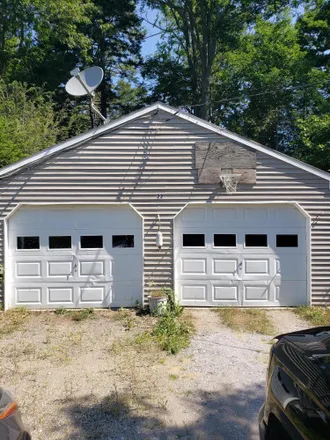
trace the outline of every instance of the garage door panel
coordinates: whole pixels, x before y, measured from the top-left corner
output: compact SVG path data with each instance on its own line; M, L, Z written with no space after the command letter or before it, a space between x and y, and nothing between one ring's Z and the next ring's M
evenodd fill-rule
M244 265L243 263L244 270L244 274L243 272L244 279L250 277L248 276L262 275L266 275L268 278L270 274L270 260L267 258L244 258Z
M181 287L182 291L182 292L181 296L183 301L206 301L207 299L207 284L202 285L186 284L183 283Z
M250 283L246 282L245 284L244 282L243 290L244 300L251 301L269 301L270 299L270 283L266 282L262 284L258 283L260 284L250 282Z
M79 300L81 303L85 303L98 302L98 303L103 302L105 295L105 286L85 286L79 288Z
M73 262L71 261L49 261L47 262L48 270L48 277L54 277L58 278L59 277L67 279L71 276L73 275Z
M16 277L19 278L41 277L41 261L34 261L30 262L26 261L17 261L16 264Z
M218 276L224 277L225 276L234 277L238 277L239 259L237 258L212 258L212 263L213 270L212 274L217 277Z
M207 259L205 258L182 258L181 261L181 274L184 275L206 275L207 265Z
M212 287L213 293L212 297L213 301L218 302L226 302L230 301L233 302L238 303L239 299L239 293L240 285L238 284L232 284L224 285L224 283L220 284L213 284Z
M16 303L19 305L36 305L41 304L42 300L42 289L41 287L35 288L37 287L19 287L17 288L16 289Z
M47 288L48 303L54 305L54 307L58 304L66 303L66 306L75 304L74 303L74 288L72 287L67 287L60 286L56 287L51 287Z
M92 275L99 276L105 276L105 263L107 263L103 260L96 260L92 261L80 261L79 264L79 275L82 276L88 276ZM110 263L112 262L107 262Z

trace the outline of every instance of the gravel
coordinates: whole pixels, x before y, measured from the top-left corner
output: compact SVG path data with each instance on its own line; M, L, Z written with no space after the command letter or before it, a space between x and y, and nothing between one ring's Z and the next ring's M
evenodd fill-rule
M0 373L1 385L12 391L20 403L24 420L31 431L33 440L97 439L104 440L185 440L258 439L257 413L264 400L265 390L265 377L272 336L235 332L223 326L217 314L210 310L191 310L197 330L189 348L175 356L166 355L154 346L139 347L132 342L136 335L151 328L154 319L147 317L136 317L133 311L123 319L118 319L118 313L109 311L97 313L95 318L77 323L64 316L57 316L47 312L30 316L21 330L0 339ZM308 326L290 311L284 310L267 311L280 333Z

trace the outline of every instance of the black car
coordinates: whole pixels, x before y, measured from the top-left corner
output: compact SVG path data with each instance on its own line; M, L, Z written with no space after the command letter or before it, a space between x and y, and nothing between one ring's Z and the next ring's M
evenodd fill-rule
M330 440L330 327L319 327L276 336L277 341L273 346L271 350L267 376L266 400L259 413L259 425L260 439L265 440Z

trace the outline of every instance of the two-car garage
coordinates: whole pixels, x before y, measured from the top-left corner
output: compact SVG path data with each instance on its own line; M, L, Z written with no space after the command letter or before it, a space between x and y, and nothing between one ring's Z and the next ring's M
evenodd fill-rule
M131 306L143 301L143 219L130 204L95 205L69 205L22 205L10 215L6 222L6 274L5 297L6 307L25 306L35 308L80 307L114 307ZM251 204L219 203L194 204L190 203L173 220L174 237L173 241L176 295L183 306L288 306L309 303L309 218L296 203Z

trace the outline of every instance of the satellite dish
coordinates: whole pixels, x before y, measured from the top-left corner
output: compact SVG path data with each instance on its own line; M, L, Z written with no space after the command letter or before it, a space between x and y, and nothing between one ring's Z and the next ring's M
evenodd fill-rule
M66 91L71 95L76 96L83 96L87 94L91 95L93 91L97 88L102 81L104 74L103 69L97 66L93 66L84 70L81 73L77 67L70 72L73 77L68 81L65 87Z
M94 101L94 91L99 85L102 81L104 74L103 69L97 66L93 66L84 70L81 73L78 67L74 69L69 73L73 76L66 84L65 88L67 92L71 95L76 96L81 96L88 95L90 98L90 105L93 112L99 116L104 123L106 119L95 106ZM92 122L92 126L95 124Z

